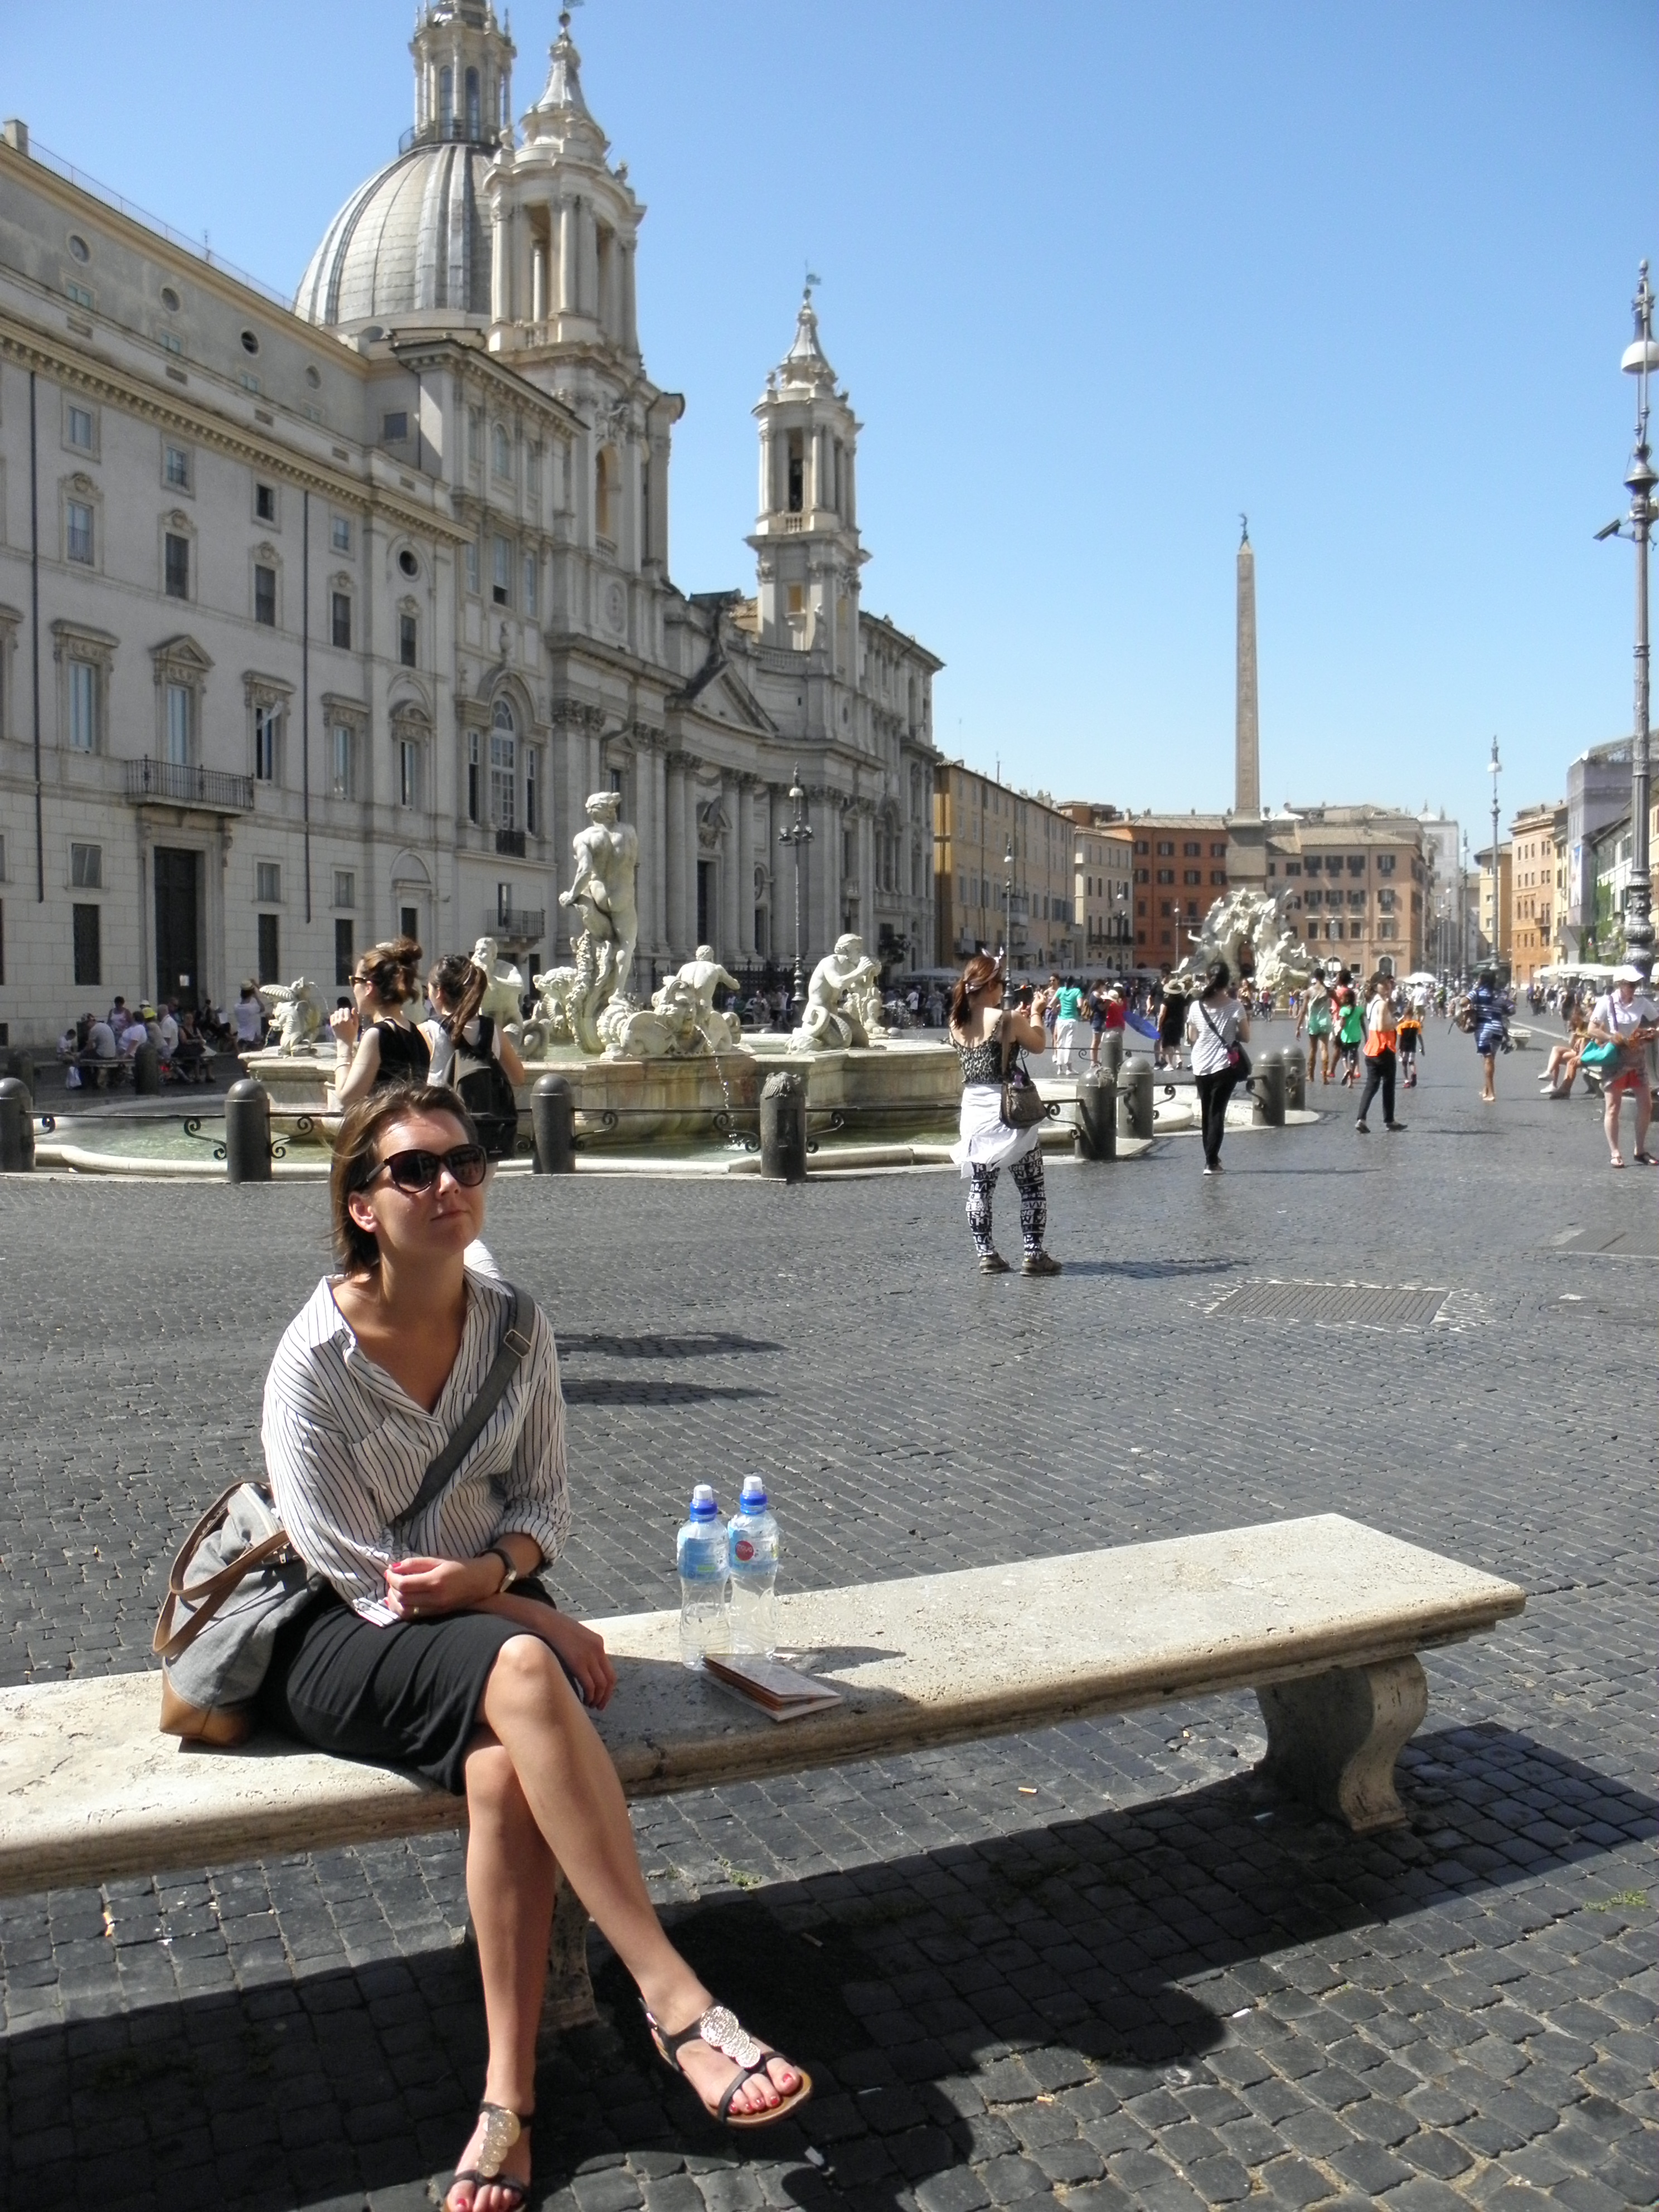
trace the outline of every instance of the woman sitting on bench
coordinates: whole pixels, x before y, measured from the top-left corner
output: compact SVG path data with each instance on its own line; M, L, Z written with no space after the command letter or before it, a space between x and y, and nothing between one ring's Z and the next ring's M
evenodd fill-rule
M328 1587L280 1636L262 1698L266 1719L324 1751L411 1768L468 1799L467 1884L483 1984L489 2047L483 2105L446 2202L450 2212L517 2212L528 2201L535 2053L557 1880L562 1873L639 1986L656 2047L715 2116L738 2128L769 2124L810 2094L810 2079L742 2028L668 1943L648 1898L618 1777L583 1706L606 1705L617 1681L600 1637L554 1607L533 1578L557 1553L569 1529L563 1407L551 1326L497 1279L467 1268L462 1255L483 1229L486 1160L470 1118L451 1091L424 1086L380 1090L347 1113L335 1144L331 1197L340 1273L324 1279L284 1335L266 1381L263 1439L275 1499L295 1547ZM527 1341L506 1389L450 1479L421 1505L425 1473L483 1390L514 1320Z

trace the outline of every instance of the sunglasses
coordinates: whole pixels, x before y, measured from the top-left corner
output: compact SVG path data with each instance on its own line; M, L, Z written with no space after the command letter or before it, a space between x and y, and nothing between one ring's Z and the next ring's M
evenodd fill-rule
M407 1194L421 1194L433 1188L441 1173L447 1170L459 1187L473 1189L483 1182L489 1162L483 1146L467 1143L441 1154L418 1149L401 1152L379 1161L362 1187L366 1189L383 1170L388 1174L396 1188Z

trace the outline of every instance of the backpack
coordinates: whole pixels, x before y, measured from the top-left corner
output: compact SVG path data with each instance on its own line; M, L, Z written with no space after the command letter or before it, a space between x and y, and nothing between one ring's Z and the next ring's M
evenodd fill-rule
M479 1140L491 1160L513 1157L518 1138L518 1109L513 1086L495 1054L493 1018L478 1018L479 1034L476 1044L469 1046L444 1028L433 1056L429 1080L434 1084L447 1084L456 1091L477 1127Z

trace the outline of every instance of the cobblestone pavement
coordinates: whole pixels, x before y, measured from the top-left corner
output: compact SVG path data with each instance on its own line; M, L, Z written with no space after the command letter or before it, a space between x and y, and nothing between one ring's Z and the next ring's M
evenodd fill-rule
M653 1884L708 1980L812 2069L820 2087L801 2124L742 2141L715 2131L651 2057L615 1962L599 1971L604 2024L564 2039L539 2081L535 2201L565 2212L968 2211L1048 2196L1067 2208L1563 2206L1596 2212L1659 2201L1653 2061L1653 1367L1656 1177L1609 1175L1593 1108L1534 1101L1535 1054L1504 1061L1498 1107L1480 1107L1473 1050L1436 1026L1407 1136L1357 1138L1347 1110L1307 1131L1229 1136L1223 1178L1202 1182L1195 1143L1174 1139L1137 1164L1051 1171L1051 1241L1068 1271L1053 1282L975 1276L955 1179L919 1173L784 1188L586 1178L503 1186L491 1212L495 1249L555 1316L565 1356L580 1531L558 1572L564 1601L591 1613L669 1602L671 1533L691 1481L769 1469L797 1583L900 1575L1334 1508L1525 1583L1528 1613L1487 1640L1430 1656L1430 1717L1403 1762L1410 1830L1362 1842L1258 1795L1255 1702L1235 1698L640 1807L635 1821ZM26 2206L425 2206L464 2138L480 2081L483 2031L456 1843L441 1838L0 1901L5 2201ZM42 1181L0 1189L7 1488L0 1510L4 1680L37 1680L143 1665L163 1563L206 1496L249 1469L264 1364L324 1261L321 1192ZM1208 1316L1231 1288L1267 1279L1448 1286L1432 1326L1383 1332ZM1569 1247L1573 1231L1626 1232L1622 1255Z

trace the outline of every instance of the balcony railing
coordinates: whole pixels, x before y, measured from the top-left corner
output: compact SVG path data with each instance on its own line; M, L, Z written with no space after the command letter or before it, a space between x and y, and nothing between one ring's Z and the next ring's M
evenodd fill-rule
M531 946L540 943L545 936L546 909L526 909L509 905L498 904L489 927L490 933L506 943Z
M131 802L143 803L158 801L225 813L251 812L254 803L253 779L217 770L145 757L125 763L125 796Z
M526 833L522 830L499 828L495 831L495 850L498 854L523 858L526 854Z
M471 143L487 149L494 148L502 142L504 132L481 119L471 123L465 114L432 118L423 125L408 127L400 136L398 149L400 155L409 152L417 144L451 143Z

